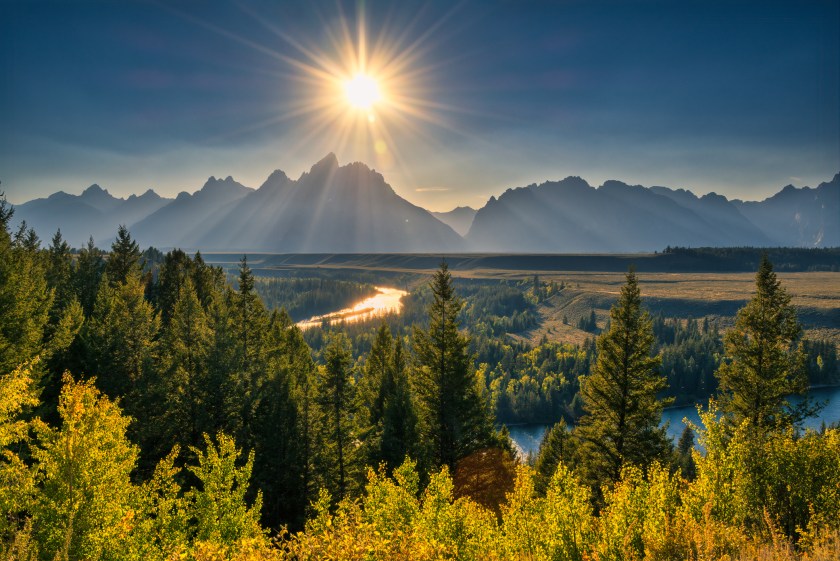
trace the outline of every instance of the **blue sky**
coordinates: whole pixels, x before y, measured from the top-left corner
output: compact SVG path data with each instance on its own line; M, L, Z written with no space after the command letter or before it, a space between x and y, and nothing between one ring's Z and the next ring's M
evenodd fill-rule
M762 199L789 183L814 186L840 171L840 9L838 1L750 2L414 2L230 2L44 1L0 2L0 180L9 200L18 203L59 190L75 193L96 182L120 197L152 188L165 196L198 189L209 175L232 177L255 188L277 167L294 177L333 150L342 163L359 159L378 169L401 196L437 211L463 204L478 206L508 188L577 174L596 185L608 179L723 193L731 198ZM404 59L390 93L408 101L403 108L377 114L377 133L338 101L334 107L296 112L328 87L304 68L342 60L334 40L346 28L355 47L363 20L370 58Z

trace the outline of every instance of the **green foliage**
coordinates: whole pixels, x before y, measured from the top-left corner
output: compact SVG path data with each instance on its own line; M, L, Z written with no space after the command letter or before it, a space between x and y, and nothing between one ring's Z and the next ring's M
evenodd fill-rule
M808 412L807 400L795 409L788 405L787 396L791 394L803 394L807 388L804 351L800 340L802 332L789 296L781 285L765 254L756 275L756 295L738 312L735 325L724 337L726 359L716 373L720 381L721 407L736 426L743 420L749 420L754 429L765 430L780 424L788 424L800 421Z
M377 337L367 358L357 394L358 436L361 442L363 459L366 465L377 466L383 463L389 473L403 462L407 455L415 456L416 444L416 417L408 380L406 360L401 341L394 341L387 326L383 324L377 333Z
M211 430L211 422L208 418L209 360L213 334L207 317L196 295L191 279L187 278L181 288L169 321L162 331L159 346L161 376L154 393L163 404L160 421L162 430L155 440L159 442L178 443L185 447L199 444L202 434Z
M12 238L4 226L0 235L0 372L10 372L19 364L29 361L41 353L45 343L50 311L53 305L54 292L47 286L45 258L38 252L37 244L29 243L21 232ZM0 216L5 227L13 212L7 209L5 198L0 200Z
M86 245L79 251L74 279L75 291L86 317L92 315L98 293L100 284L105 268L105 261L103 257L103 252L96 247L92 236Z
M725 523L744 528L751 535L768 531L767 518L787 537L795 539L812 536L816 528L836 529L840 520L840 433L836 430L828 430L822 434L810 432L798 437L790 427L780 432L756 431L749 420L745 420L732 431L729 422L717 420L718 410L713 402L708 412L700 414L706 429L700 433L700 442L706 449L706 455L694 453L698 476L687 494L686 502L695 518L699 518L704 507L708 504L712 517Z
M145 300L144 287L136 276L128 276L124 283L113 285L102 281L93 312L89 320L84 326L81 336L86 348L86 375L97 376L99 386L109 397L114 398L132 395L132 400L127 401L129 408L133 406L144 388L155 351L155 342L159 328L159 319L151 305Z
M129 278L139 276L142 270L141 260L141 253L138 244L131 237L127 229L124 225L120 225L117 234L116 238L111 248L105 268L105 272L108 276L109 281L114 285L126 283Z
M446 466L453 470L458 459L491 444L494 436L487 404L479 393L472 371L472 358L468 352L469 338L459 332L457 319L462 307L462 301L455 296L447 265L443 261L431 284L433 300L428 309L429 329L416 328L414 332L413 347L417 362L414 372L413 388L418 400L421 438L429 445L428 456L433 467Z
M575 453L575 443L565 421L561 420L549 428L541 441L534 465L535 475L534 489L537 493L544 496L555 473L560 465L571 463Z
M316 405L320 430L318 446L320 476L322 484L339 500L343 499L350 491L354 490L360 471L359 457L353 420L356 413L355 386L349 342L345 335L339 332L332 335L325 351L325 365L318 368L317 377Z
M580 452L588 480L596 487L606 482L614 482L619 479L622 466L627 463L648 467L654 459L663 458L669 445L664 430L658 427L663 406L669 401L657 399L657 393L665 388L667 382L658 372L659 358L651 355L655 343L650 317L641 307L641 298L635 274L631 269L617 303L610 311L610 327L597 339L598 357L592 372L581 384L585 412L574 434L582 441Z
M675 404L692 404L705 399L712 395L717 388L717 379L714 374L720 364L723 353L722 338L716 324L705 320L701 322L690 318L684 321L656 316L653 320L653 328L661 354L661 372L666 376L668 383L667 394L675 397Z

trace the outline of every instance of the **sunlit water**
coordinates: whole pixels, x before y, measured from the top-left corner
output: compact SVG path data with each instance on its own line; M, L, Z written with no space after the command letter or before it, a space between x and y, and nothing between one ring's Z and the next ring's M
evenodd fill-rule
M806 429L819 430L823 422L827 425L840 422L840 387L812 388L807 395L815 402L824 405L817 416L808 419L803 423ZM509 426L510 435L518 452L524 456L530 453L536 454L547 429L547 425L533 424ZM662 424L668 423L667 432L669 437L676 442L685 428L684 418L694 424L702 427L696 406L689 406L669 408L663 411ZM794 396L791 401L798 401Z
M321 325L325 320L333 325L341 322L350 323L371 319L389 313L399 313L402 308L401 299L409 293L405 291L386 287L375 287L377 294L360 302L353 307L310 318L297 324L302 330Z

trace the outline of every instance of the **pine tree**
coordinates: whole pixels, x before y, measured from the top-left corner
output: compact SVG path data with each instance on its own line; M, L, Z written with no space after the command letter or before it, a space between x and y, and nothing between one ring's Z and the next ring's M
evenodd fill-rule
M558 467L562 464L569 464L574 452L574 442L565 421L561 419L547 430L541 442L534 465L535 473L535 490L541 495L545 494Z
M304 476L307 468L304 455L305 447L298 423L298 409L294 397L294 382L301 375L295 370L299 364L290 346L292 326L290 318L284 313L275 311L270 318L266 341L268 360L268 374L257 389L251 433L255 455L254 468L254 483L263 493L263 522L270 528L278 529L284 524L289 524L296 528L302 527L305 509L309 500L304 491Z
M735 326L724 335L725 362L717 370L722 409L734 425L748 419L755 428L766 429L779 424L794 424L812 412L807 400L793 408L786 399L790 394L804 394L808 385L805 364L806 358L801 340L802 332L789 296L778 279L769 260L764 254L756 276L756 295L737 313Z
M159 397L165 404L165 414L160 424L166 430L160 441L166 443L167 449L161 449L158 453L166 453L173 443L179 443L185 451L190 446L199 446L202 442L202 435L213 428L207 418L208 361L212 342L212 330L197 297L191 280L187 277L174 304L169 324L163 329L160 341L160 358Z
M240 268L238 292L233 296L232 307L229 314L231 325L230 334L232 338L231 347L227 349L233 360L231 372L236 376L235 381L242 425L236 433L242 441L246 441L256 396L256 390L262 378L266 376L267 368L264 352L264 336L267 331L267 315L264 307L254 288L255 281L252 271L248 266L246 257L242 257Z
M115 285L125 283L129 277L140 275L142 270L141 259L141 253L138 244L131 237L127 229L124 225L119 225L117 236L112 246L106 266L106 272L111 283Z
M398 337L395 343L389 367L389 376L388 391L385 396L382 426L382 437L380 447L380 460L384 462L388 470L392 470L403 464L407 456L415 457L417 450L417 416L410 386L405 354L402 342Z
M338 332L330 335L324 354L325 364L318 369L316 402L318 409L321 441L319 447L321 479L336 500L341 500L351 491L357 471L353 424L354 408L354 389L350 343L344 332Z
M85 323L81 336L86 352L86 374L98 377L97 385L111 398L132 396L123 402L129 413L136 417L142 396L148 389L150 367L154 354L154 348L159 328L159 320L152 307L145 299L143 286L138 277L128 276L125 283L112 287L105 276L102 283L90 321Z
M292 510L302 518L303 512L316 497L318 492L316 475L317 451L317 431L316 422L317 414L315 400L317 388L316 377L316 368L310 348L304 339L302 331L291 323L286 333L286 349L290 372L291 393L295 407L296 422L295 431L298 436L298 464L301 480ZM296 521L293 517L292 521L303 522L299 517Z
M677 464L683 477L688 480L693 480L696 475L696 465L692 454L694 447L694 432L690 426L686 426L681 435L678 441L676 452L676 456Z
M463 303L454 293L451 277L446 263L442 262L432 281L433 302L429 306L429 329L415 328L413 346L417 360L413 388L418 400L421 438L429 449L431 467L448 466L453 474L457 460L473 452L496 443L489 407L478 391L473 371L473 358L469 352L469 338L459 332L457 318Z
M54 299L54 291L49 288L46 279L46 267L45 260L22 227L13 237L7 229L14 211L7 203L4 197L0 194L0 374L7 373L43 352L46 340L49 315Z
M363 375L360 380L358 394L358 416L359 438L362 443L364 460L367 465L376 467L383 463L389 473L404 462L405 457L413 452L416 426L416 416L413 409L405 366L405 360L401 341L395 344L387 325L383 324L378 331L370 352L367 357Z
M667 386L666 379L658 373L660 358L652 355L655 339L649 314L642 310L640 292L633 268L628 273L618 301L611 309L609 328L597 338L597 360L590 374L583 379L580 392L583 398L585 412L574 434L582 441L581 453L584 471L595 488L605 481L618 481L623 464L647 466L656 458L663 458L669 446L665 430L659 428L662 409L668 400L657 398L657 394Z
M381 454L385 405L386 396L392 391L393 379L390 372L393 348L393 339L387 325L383 323L378 330L370 351L367 355L363 372L360 380L357 394L358 404L358 424L359 438L362 443L364 460L367 465L377 466L382 461Z
M86 245L79 253L74 277L75 293L84 311L85 317L90 317L94 307L105 265L102 251L96 247L93 237L90 237Z
M48 250L48 261L46 275L48 286L56 292L51 313L51 323L57 323L63 312L74 298L74 293L72 279L72 261L71 248L63 238L59 229L53 237Z

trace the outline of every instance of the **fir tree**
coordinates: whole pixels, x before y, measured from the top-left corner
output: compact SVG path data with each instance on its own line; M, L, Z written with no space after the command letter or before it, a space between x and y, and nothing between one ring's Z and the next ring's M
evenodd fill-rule
M428 448L432 467L448 466L453 474L457 460L482 448L496 443L490 412L486 403L478 391L473 370L473 358L469 352L469 337L460 333L457 318L463 303L454 293L451 277L446 263L442 262L431 283L433 300L429 307L429 329L415 328L413 346L417 361L413 386L418 401L421 437Z
M112 245L106 266L106 272L111 283L115 285L125 283L129 277L140 275L142 268L141 261L141 253L138 244L131 237L127 229L124 225L120 225L118 229L117 237Z
M748 419L754 427L765 429L781 424L797 423L813 411L808 400L793 408L786 399L790 394L804 394L808 386L805 364L806 358L801 339L802 331L789 297L764 254L756 275L756 295L737 314L735 326L724 335L725 360L716 372L719 382L721 408L735 425Z
M535 489L540 495L544 495L560 464L568 464L573 455L574 447L574 442L565 421L561 419L547 430L541 442L534 465L535 473Z
M590 374L582 380L581 389L585 411L575 432L582 443L581 453L584 471L596 489L604 480L614 482L619 479L624 463L647 466L656 458L663 458L669 444L664 429L659 428L662 409L669 400L657 399L657 393L666 388L666 379L658 373L659 356L652 356L655 340L649 314L643 310L636 276L631 267L616 304L611 308L609 328L597 338L597 360Z
M270 318L266 340L268 363L268 373L257 389L251 433L255 455L254 466L254 482L264 495L263 520L269 528L279 529L285 522L301 528L308 498L303 491L304 471L304 447L298 427L298 412L293 394L294 380L300 375L294 370L298 365L290 346L291 321L285 313L275 311Z
M9 372L43 352L46 338L50 311L53 305L54 293L48 286L45 275L46 271L45 261L35 245L31 244L23 228L13 237L7 229L14 211L0 194L0 280L0 374Z
M159 320L152 307L145 299L143 286L137 277L128 276L126 282L112 287L105 276L103 280L91 318L85 324L81 335L86 352L86 374L98 377L97 384L105 394L112 398L132 396L124 402L130 414L136 415L142 394L146 393L155 344L159 328Z
M415 438L416 418L411 400L406 371L404 353L400 340L395 345L388 326L383 324L378 331L370 352L367 357L364 372L359 384L358 397L359 438L362 443L365 464L376 467L384 463L388 472L401 465L407 455L412 452Z
M331 334L324 352L325 364L318 369L318 387L316 402L319 412L319 420L321 429L320 458L321 478L336 500L342 500L351 489L357 471L353 425L354 407L354 389L350 343L344 332Z
M79 252L74 279L75 291L84 311L85 317L89 317L92 313L98 292L105 265L102 251L96 247L93 237L90 237L86 245Z
M202 444L202 435L213 428L207 417L208 362L212 341L212 329L196 295L192 282L187 277L171 312L171 321L163 330L160 342L160 398L165 404L164 418L160 424L165 428L165 438L161 439L169 448L173 442L179 444L185 449ZM159 450L164 453L169 450Z

